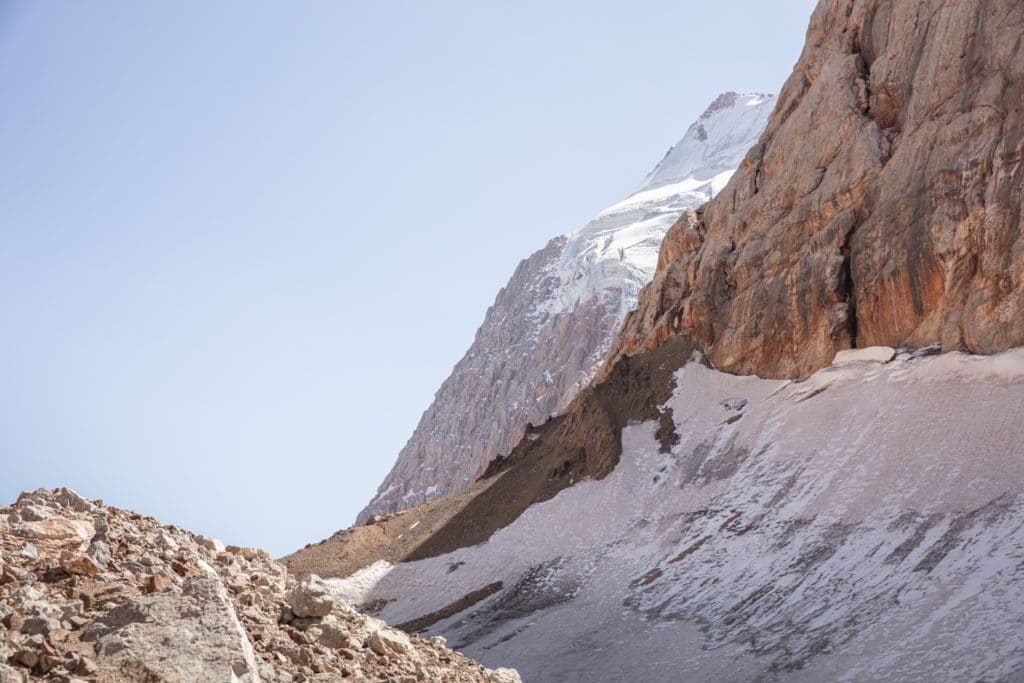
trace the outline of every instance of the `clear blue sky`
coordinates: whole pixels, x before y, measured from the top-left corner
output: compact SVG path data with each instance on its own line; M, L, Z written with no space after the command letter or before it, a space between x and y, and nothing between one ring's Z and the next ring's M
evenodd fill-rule
M468 347L488 305L521 258L628 193L721 90L777 91L799 54L812 3L808 0L569 2L151 2L0 0L0 486L0 501L9 502L23 489L62 485L203 533L282 554L348 525L375 489L451 367Z

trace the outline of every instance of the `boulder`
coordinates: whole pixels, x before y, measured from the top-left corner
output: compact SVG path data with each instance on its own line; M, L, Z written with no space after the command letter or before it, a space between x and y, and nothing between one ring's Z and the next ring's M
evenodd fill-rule
M70 519L62 517L51 517L43 520L25 521L12 527L10 533L16 537L50 543L62 543L74 545L83 544L91 539L95 533L95 526L87 520Z
M171 551L176 551L179 549L179 545L175 539L170 534L165 531L160 531L156 536L154 540L154 545L159 548Z
M349 630L345 627L336 619L328 615L318 626L320 633L316 640L323 646L334 649L351 648L356 645L350 635Z
M84 576L95 576L101 573L103 569L94 559L87 555L79 555L65 550L61 555L59 560L61 568L69 574Z
M871 347L844 350L837 353L833 361L832 365L840 365L858 362L869 362L884 363L888 362L894 358L896 353L893 348L885 346L875 346Z
M295 586L289 595L289 605L293 614L298 617L323 617L329 614L334 606L334 600L318 576L312 575Z
M174 586L175 581L166 575L156 574L147 576L143 588L143 593L148 594L155 593L163 591Z
M196 537L197 543L202 547L210 551L215 555L221 553L225 552L226 548L222 541L218 539L200 535Z
M269 553L261 549L248 547L241 547L232 545L226 546L226 551L232 554L237 555L249 561L259 558L264 559L270 559Z
M407 655L412 653L413 647L409 637L403 632L392 629L381 628L377 630L370 637L369 642L369 646L377 655L386 656Z
M24 671L0 663L0 683L28 683L28 675Z
M20 516L24 521L33 522L41 521L49 518L53 515L47 508L35 505L24 505L20 511Z
M54 502L63 507L79 512L90 512L94 510L95 505L72 489L68 488L61 488L53 498Z
M180 590L170 590L129 600L99 618L83 633L82 640L95 643L99 678L114 681L137 680L190 680L231 681L246 675L251 682L259 680L253 649L240 623L224 586L216 576L205 573L186 580Z
M515 669L507 668L498 668L489 673L488 680L491 683L522 683L522 680L519 674Z
M57 620L42 616L33 616L25 619L20 629L23 634L32 635L47 635L51 632L60 628L60 624Z

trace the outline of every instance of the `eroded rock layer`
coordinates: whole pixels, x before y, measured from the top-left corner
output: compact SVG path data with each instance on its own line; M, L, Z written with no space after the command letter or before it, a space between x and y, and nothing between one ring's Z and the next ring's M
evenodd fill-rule
M943 349L990 353L1024 344L1024 239L1022 235L1024 121L1024 5L1014 0L914 0L821 0L812 17L804 51L780 95L768 127L724 190L699 213L682 218L666 236L657 272L616 342L611 357L651 348L676 335L686 335L707 351L716 368L766 377L803 377L828 364L839 349L869 345L921 346L940 341Z

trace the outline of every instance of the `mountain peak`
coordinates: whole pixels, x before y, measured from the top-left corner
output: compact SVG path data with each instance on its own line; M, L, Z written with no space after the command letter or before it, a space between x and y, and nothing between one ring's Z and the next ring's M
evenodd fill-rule
M672 147L635 192L640 192L679 182L688 178L704 181L710 180L724 171L737 168L752 142L765 127L774 107L776 96L764 93L738 93L730 91L718 96L689 128L685 136Z

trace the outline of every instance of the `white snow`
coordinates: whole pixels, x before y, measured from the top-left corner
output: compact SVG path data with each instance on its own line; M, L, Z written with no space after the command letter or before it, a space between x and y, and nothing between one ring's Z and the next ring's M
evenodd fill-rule
M1024 369L1024 349L987 357L953 354L925 357L903 352L887 363L855 363L825 368L802 383L733 376L691 362L677 373L678 387L669 403L681 441L668 453L660 453L653 422L623 430L623 455L617 469L602 481L584 481L533 507L485 543L435 558L394 566L378 563L332 586L354 603L380 598L390 600L380 616L394 624L433 612L496 580L504 590L429 630L488 666L515 666L530 681L639 680L1017 680L1024 669Z
M620 318L635 307L640 290L653 277L662 238L681 213L703 205L725 186L751 146L756 143L768 120L776 100L773 95L728 93L719 97L668 153L633 194L601 212L583 228L566 236L569 241L557 269L560 283L553 297L538 306L538 310L551 314L573 310L582 303L613 289L622 291Z

